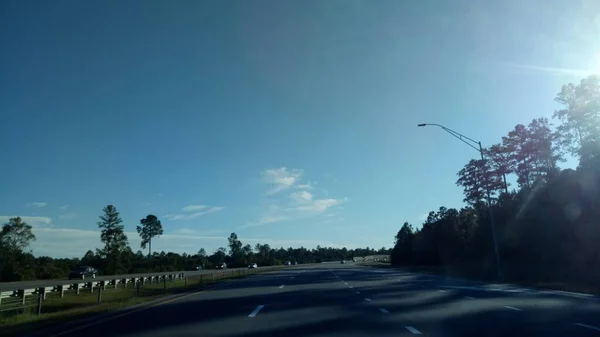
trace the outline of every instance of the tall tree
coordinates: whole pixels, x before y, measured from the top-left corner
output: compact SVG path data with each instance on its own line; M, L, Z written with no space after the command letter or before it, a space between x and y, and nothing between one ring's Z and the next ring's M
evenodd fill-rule
M490 166L492 173L502 180L502 184L499 186L505 191L503 192L508 193L508 188L510 185L507 181L507 176L515 171L514 165L514 161L512 157L514 150L510 145L500 144L496 144L485 150L485 155L489 160Z
M473 205L481 205L489 190L492 194L502 183L498 176L494 175L491 168L488 160L479 160L471 159L465 167L458 172L459 179L457 180L456 184L463 187L465 197L464 201Z
M141 248L145 249L147 245L149 248L149 256L151 256L151 250L152 238L159 236L163 234L163 230L161 222L155 215L151 214L140 220L141 226L137 226L137 231L141 239Z
M413 242L415 234L413 229L411 225L406 221L398 232L395 237L395 244L391 254L391 263L394 265L403 265L412 262L413 258L412 256L413 252Z
M19 217L14 217L9 219L8 223L4 224L0 233L0 244L10 251L15 252L21 252L28 248L31 242L36 240L36 238L32 231L32 227L26 223Z
M122 220L115 206L111 205L107 205L103 210L105 214L101 216L98 225L101 230L101 240L105 245L102 251L102 253L107 259L109 269L108 272L113 274L117 271L119 263L120 255L128 246L128 240L127 236L124 232L124 226L121 224Z
M557 128L557 132L560 136L561 145L573 156L579 156L581 160L590 159L581 156L593 157L599 154L598 143L600 139L600 75L593 75L581 80L579 84L570 83L562 86L561 92L557 94L555 101L563 105L565 107L554 112L553 117L559 120L561 123ZM581 153L582 148L586 150L585 153Z

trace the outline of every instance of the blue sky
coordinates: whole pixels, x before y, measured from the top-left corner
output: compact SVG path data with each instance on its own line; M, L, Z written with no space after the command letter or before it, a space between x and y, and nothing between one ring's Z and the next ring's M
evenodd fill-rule
M391 247L394 235L405 220L419 225L425 213L440 206L461 207L463 191L455 185L457 171L478 153L436 128L416 128L417 123L441 123L487 145L498 142L515 124L550 115L557 107L552 100L562 85L600 69L599 4L593 1L336 1L59 1L53 2L3 1L0 5L0 122L3 127L0 136L0 221L19 214L32 224L38 239L32 246L35 255L82 256L88 248L100 246L96 222L105 205L114 204L121 213L134 250L140 245L134 228L149 212L158 215L166 234L152 244L158 250L194 252L203 247L209 252L226 244L229 233L236 232L244 243L263 242L277 247L304 246Z

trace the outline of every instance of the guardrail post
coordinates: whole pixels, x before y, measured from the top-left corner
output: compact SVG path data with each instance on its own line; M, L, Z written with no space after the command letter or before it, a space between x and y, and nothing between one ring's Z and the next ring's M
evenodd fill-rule
M139 281L138 279L137 284L137 295L139 298L140 294L140 290L142 282L143 281Z
M45 300L46 298L46 293L45 289L47 288L44 287L40 287L39 290L38 290L42 297L42 300Z
M184 287L187 287L187 276L184 276Z
M42 309L42 301L43 297L41 293L39 295L38 293L37 306L37 315L41 315Z
M93 293L94 288L93 286L93 282L89 282L88 285L89 283L90 293Z
M25 289L19 289L18 291L18 295L21 299L22 305L25 305L26 299L25 293Z
M64 297L64 285L59 285L58 287L57 285L57 290L59 293L59 297L62 298Z
M97 304L101 304L101 300L103 287L101 285L99 288L98 286L98 291Z
M75 283L74 288L77 296L78 295L80 294L80 285L79 283Z
M166 293L167 289L167 275L164 275L163 278L164 290Z

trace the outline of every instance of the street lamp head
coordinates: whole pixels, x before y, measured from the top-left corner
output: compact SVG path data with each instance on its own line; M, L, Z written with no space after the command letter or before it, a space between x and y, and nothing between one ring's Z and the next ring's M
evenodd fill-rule
M427 125L428 124L422 123L417 125L419 126L417 127L423 127Z

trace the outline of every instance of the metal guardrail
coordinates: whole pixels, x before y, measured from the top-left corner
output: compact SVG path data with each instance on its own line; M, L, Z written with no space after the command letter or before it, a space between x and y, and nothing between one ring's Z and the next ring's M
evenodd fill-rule
M98 303L100 303L101 292L106 290L130 288L137 288L138 295L142 286L163 283L165 291L167 290L167 282L178 281L184 281L186 286L189 276L198 279L203 283L203 276L211 276L212 281L219 278L246 275L259 270L242 268L233 268L222 270L181 271L131 274L107 276L78 280L37 280L33 281L0 283L0 312L27 308L37 306L40 312L41 305L49 293L55 294L57 298L63 299L66 293L78 295L83 292L90 293L98 292ZM261 267L260 271L272 270L279 267Z

